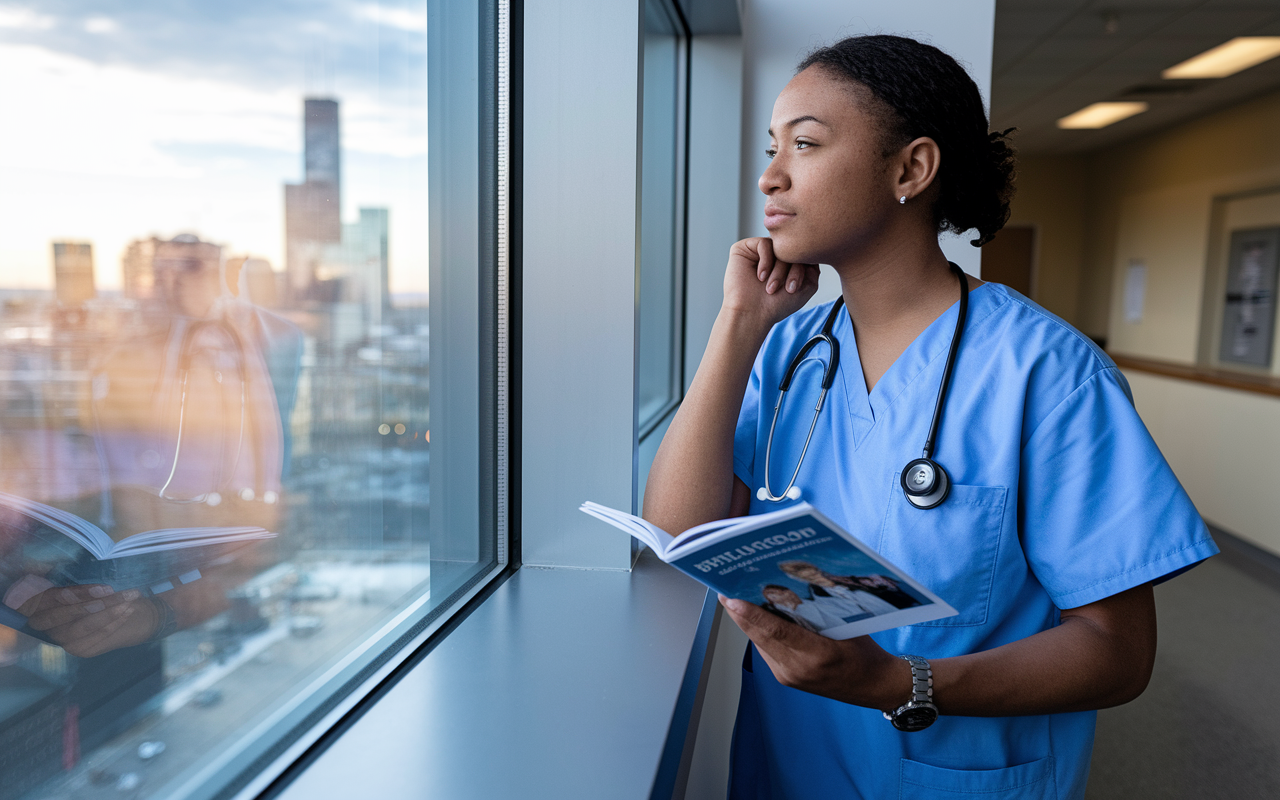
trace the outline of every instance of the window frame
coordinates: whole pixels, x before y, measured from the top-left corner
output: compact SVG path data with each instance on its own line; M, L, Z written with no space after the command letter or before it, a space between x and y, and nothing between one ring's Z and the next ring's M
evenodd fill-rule
M693 37L684 11L676 0L653 0L661 5L679 31L677 35L675 178L673 221L672 324L668 377L671 393L664 403L642 419L639 399L641 340L639 334L643 310L639 299L641 282L642 258L641 248L637 246L636 263L637 302L636 307L637 354L636 363L637 401L634 406L637 448L665 423L684 398L686 384L685 353L687 307L689 160L689 148L692 46ZM637 169L637 187L643 187L644 47L640 47L638 99L639 107ZM637 243L642 240L643 213L637 213ZM640 4L642 41L644 34L644 0ZM638 198L637 209L643 209L642 198Z

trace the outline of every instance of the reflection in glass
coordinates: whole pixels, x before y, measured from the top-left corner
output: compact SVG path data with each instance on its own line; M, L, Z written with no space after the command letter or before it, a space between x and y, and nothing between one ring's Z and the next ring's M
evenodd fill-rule
M481 21L476 8L448 15L455 52L441 64L467 64L468 74L427 75L427 2L227 5L211 2L117 5L66 1L6 5L0 33L0 98L9 121L0 132L0 204L10 223L0 235L0 755L0 798L208 797L385 655L390 645L491 564L459 553L494 553L493 532L468 528L433 534L431 525L429 382L427 93L444 84L476 82ZM443 419L436 428L459 449L479 450L476 427Z
M646 0L644 4L641 202L639 277L638 421L642 436L654 426L679 398L681 392L683 235L684 123L686 41L683 25L669 0Z

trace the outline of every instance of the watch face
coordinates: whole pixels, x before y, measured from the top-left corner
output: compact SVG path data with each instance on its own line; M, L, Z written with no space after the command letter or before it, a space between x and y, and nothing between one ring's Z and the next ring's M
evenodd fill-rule
M898 730L909 732L919 731L930 726L938 717L937 709L931 705L920 705L904 709L894 715L893 724Z

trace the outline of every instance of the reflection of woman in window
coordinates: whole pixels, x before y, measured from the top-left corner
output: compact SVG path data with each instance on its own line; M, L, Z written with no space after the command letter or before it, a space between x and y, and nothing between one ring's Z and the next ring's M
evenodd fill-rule
M155 296L144 309L141 331L94 355L95 373L86 427L93 431L99 455L100 490L79 505L91 508L101 527L117 541L143 531L183 527L255 526L275 531L279 524L285 424L278 406L279 378L271 373L269 350L300 336L293 325L234 297L236 282L222 272L221 248L188 235L157 243L154 255ZM249 545L201 573L201 578L149 597L142 586L112 593L104 586L54 587L40 575L27 575L15 589L6 585L3 602L72 655L90 657L155 640L208 619L229 607L227 594L261 567L262 550ZM280 376L289 384L294 374Z
M949 788L972 796L1083 797L1097 709L1129 701L1145 688L1156 652L1152 584L1217 552L1206 528L1138 418L1122 374L1089 340L1014 291L953 272L938 242L939 231L975 231L974 244L988 242L1008 219L1014 156L1003 134L990 132L979 89L955 60L933 47L892 35L848 38L809 56L776 101L768 134L770 163L759 179L770 237L744 239L730 249L722 307L690 390L666 434L647 480L644 516L672 533L718 518L777 510L780 504L758 497L782 374L798 350L830 319L841 357L810 442L806 438L822 369L798 369L773 438L772 464L795 465L809 447L797 479L804 498L849 531L865 532L880 552L958 609L955 617L843 641L826 640L739 600L723 602L752 640L735 738L731 798L890 797ZM921 509L906 501L899 475L924 443L957 321L962 285L969 287L967 314L934 456L951 476L950 494L936 508ZM817 288L818 264L832 265L845 302L804 309ZM823 344L810 357L830 358Z

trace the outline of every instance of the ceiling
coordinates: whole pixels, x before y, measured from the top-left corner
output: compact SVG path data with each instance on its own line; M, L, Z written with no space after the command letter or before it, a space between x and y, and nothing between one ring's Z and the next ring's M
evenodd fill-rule
M1245 35L1280 35L1280 0L996 0L991 120L993 129L1019 128L1014 142L1025 155L1078 153L1105 147L1280 88L1280 57L1224 79L1201 81L1162 81L1160 71L1232 38ZM1099 130L1057 130L1056 120L1096 101L1141 100L1150 103L1149 111Z

